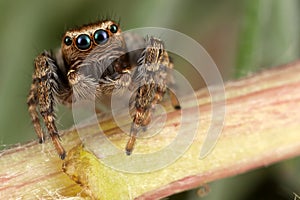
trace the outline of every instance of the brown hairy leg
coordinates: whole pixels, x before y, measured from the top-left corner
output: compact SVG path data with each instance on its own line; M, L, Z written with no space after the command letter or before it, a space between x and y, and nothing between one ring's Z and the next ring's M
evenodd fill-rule
M33 77L33 81L30 92L28 96L28 101L29 111L37 134L40 142L44 142L44 135L41 128L38 118L37 105L39 106L39 110L54 145L61 159L65 159L66 153L60 142L60 140L56 126L54 122L55 121L54 108L55 103L54 94L57 87L57 83L55 79L56 75L56 67L54 62L47 53L43 53L35 59L35 71Z

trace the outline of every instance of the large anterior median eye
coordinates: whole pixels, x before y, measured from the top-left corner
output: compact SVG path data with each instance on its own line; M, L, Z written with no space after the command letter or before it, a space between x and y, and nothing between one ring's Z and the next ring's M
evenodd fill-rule
M91 40L89 36L86 34L82 34L78 36L76 40L76 45L78 48L78 49L82 50L86 50L90 48L91 44Z
M94 39L97 44L105 44L108 40L109 36L107 32L105 30L99 29L101 30L97 30L94 34Z

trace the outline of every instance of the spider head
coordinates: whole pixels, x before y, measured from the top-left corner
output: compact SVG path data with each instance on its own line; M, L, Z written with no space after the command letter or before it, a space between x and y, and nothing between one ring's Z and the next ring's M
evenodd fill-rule
M62 40L61 47L62 54L65 61L69 66L76 62L86 58L89 53L97 47L99 47L104 49L109 46L110 41L113 36L120 35L121 31L118 25L114 21L106 20L95 23L86 25L79 28L70 30L65 33Z

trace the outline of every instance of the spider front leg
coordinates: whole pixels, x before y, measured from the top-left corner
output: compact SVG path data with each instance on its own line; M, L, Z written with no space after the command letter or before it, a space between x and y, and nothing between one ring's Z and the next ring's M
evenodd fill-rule
M35 60L35 70L33 76L33 80L29 94L27 100L29 112L31 116L34 127L39 139L40 143L44 142L45 137L40 125L37 109L39 106L39 111L42 117L54 145L61 159L65 159L66 153L60 142L58 132L55 123L55 119L54 110L55 102L54 95L59 93L59 87L62 87L62 85L58 79L59 75L58 68L55 62L51 57L50 53L44 52L38 56Z
M142 127L146 128L150 122L152 113L156 104L160 102L162 98L166 91L169 76L168 72L170 72L172 65L169 60L168 54L164 49L163 44L160 40L150 37L146 42L146 47L138 63L137 69L134 75L133 80L133 84L139 85L136 94L134 101L133 99L134 107L133 121L132 123L130 133L130 138L127 143L125 150L127 155L131 155L136 139L137 135L141 128ZM175 101L171 100L175 107L180 108L177 100Z
M42 131L39 119L39 116L37 112L37 79L34 74L33 77L33 82L32 82L29 94L27 98L28 111L29 111L35 131L39 139L39 143L43 143L45 139L44 137L44 133Z
M153 93L154 89L154 84L150 84L149 86L148 84L138 88L137 94L135 100L135 113L133 117L133 121L131 125L130 134L130 138L127 143L125 150L127 155L131 155L136 139L138 133L142 127L146 127L150 122L151 121L152 103L154 100L153 96L154 97Z

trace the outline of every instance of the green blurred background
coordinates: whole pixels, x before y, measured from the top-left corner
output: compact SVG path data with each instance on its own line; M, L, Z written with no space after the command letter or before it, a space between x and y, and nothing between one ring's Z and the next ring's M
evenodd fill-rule
M53 49L60 45L60 37L67 28L91 22L104 17L110 17L117 20L121 19L121 26L123 30L140 27L155 26L173 29L188 35L199 42L209 53L219 68L224 80L233 79L261 69L286 63L298 59L300 55L299 22L300 16L299 12L300 4L298 0L206 0L154 0L150 1L132 0L127 1L115 0L38 0L16 1L0 0L0 113L0 149L8 148L11 144L22 143L36 138L27 111L26 98L30 85L33 66L33 60L43 49ZM267 168L258 170L232 178L226 179L210 184L211 191L204 199L294 199L293 192L300 194L300 184L299 159L294 159ZM69 110L59 106L58 120L60 129L65 129L71 126L73 122ZM169 199L199 199L194 190L174 196ZM177 68L185 67L177 64Z

